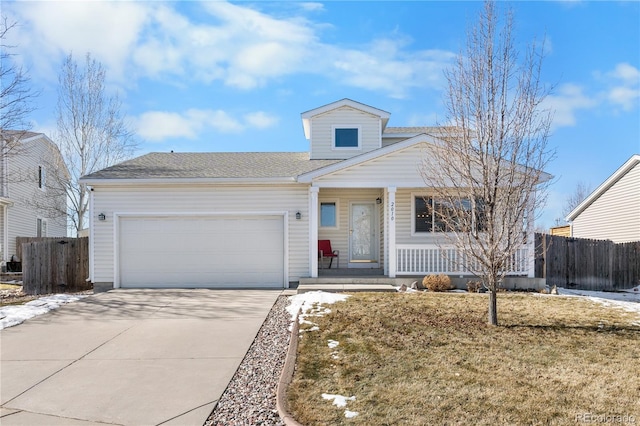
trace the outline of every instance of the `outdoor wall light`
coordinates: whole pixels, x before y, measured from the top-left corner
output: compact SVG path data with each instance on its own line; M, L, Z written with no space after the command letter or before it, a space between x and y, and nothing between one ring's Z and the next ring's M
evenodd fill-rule
M381 197L378 197L376 200L376 204L382 204L382 200Z
M295 215L296 219L296 220L300 220L302 216L301 212L299 210L298 213L297 211Z
M106 215L104 213L100 213L98 216L98 219L101 221L105 221L106 219Z

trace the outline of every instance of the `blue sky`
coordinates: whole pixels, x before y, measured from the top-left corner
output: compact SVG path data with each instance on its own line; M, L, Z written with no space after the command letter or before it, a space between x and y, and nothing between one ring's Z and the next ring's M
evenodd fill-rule
M57 77L63 58L71 51L79 61L88 51L106 67L109 90L120 95L123 111L141 141L138 154L154 151L305 151L309 148L302 129L300 113L345 97L391 112L390 126L435 125L443 116L443 72L464 43L466 27L475 20L482 3L421 1L401 2L338 1L324 2L125 2L3 2L2 13L20 25L8 35L17 58L29 71L33 86L42 91L32 116L33 130L54 134ZM546 105L556 110L550 144L557 150L557 156L547 171L557 177L538 225L549 227L560 216L565 199L581 181L595 188L640 149L640 2L545 1L512 3L516 20L516 32L520 45L546 36L546 54L542 80L555 88Z

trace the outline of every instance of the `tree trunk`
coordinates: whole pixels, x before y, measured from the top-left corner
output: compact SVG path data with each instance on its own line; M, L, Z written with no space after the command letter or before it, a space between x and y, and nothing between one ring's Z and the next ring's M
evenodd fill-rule
M498 325L497 308L497 290L495 287L489 290L489 307L488 311L489 319L489 324L496 326Z

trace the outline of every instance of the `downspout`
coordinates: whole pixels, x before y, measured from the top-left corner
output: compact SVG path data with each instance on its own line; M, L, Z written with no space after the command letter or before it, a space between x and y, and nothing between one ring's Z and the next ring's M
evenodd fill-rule
M93 285L94 281L94 264L95 266L94 257L94 218L93 209L94 211L93 202L94 200L93 187L90 187L89 198L89 275L88 279Z
M3 209L3 230L2 253L2 261L8 261L8 244L9 240L8 233L8 205L4 203L2 207Z

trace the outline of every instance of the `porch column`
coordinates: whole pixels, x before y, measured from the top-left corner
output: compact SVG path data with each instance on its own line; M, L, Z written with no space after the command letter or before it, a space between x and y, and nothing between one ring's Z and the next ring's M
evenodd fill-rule
M527 214L527 247L528 257L527 261L528 275L529 278L535 278L535 229L534 231L535 212L533 202L530 202L528 207ZM534 193L531 199L534 200L537 194Z
M309 189L309 254L310 276L312 278L318 277L318 202L318 198L319 188L311 186Z
M389 267L388 276L391 278L395 278L397 269L396 240L396 204L395 199L397 187L387 187L388 201L387 206L388 228L388 263Z

